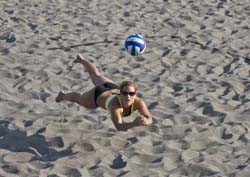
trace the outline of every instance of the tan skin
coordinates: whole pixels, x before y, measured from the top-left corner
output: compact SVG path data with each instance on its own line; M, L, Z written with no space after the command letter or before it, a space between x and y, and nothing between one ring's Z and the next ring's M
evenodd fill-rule
M122 107L117 99L112 99L109 105L109 109L111 113L111 117L114 124L117 130L122 131L126 131L134 127L148 125L152 124L152 120L151 115L146 105L143 100L137 97L136 94L131 96L128 94L122 95L121 93L120 98L121 96ZM86 61L79 53L73 63L78 63L83 65L85 69L89 74L93 83L95 86L94 88L82 94L79 94L75 92L67 93L59 92L55 100L56 102L60 102L65 100L77 103L82 106L89 109L94 109L98 107L105 109L105 102L108 97L113 93L118 93L121 91L118 89L114 89L107 91L103 92L97 99L97 107L94 100L95 88L97 86L103 85L103 83L108 82L114 83L113 81L106 77L100 74L99 71L95 65ZM123 121L121 114L123 111L128 112L129 107L134 103L134 110L137 110L139 113L139 117L138 115L133 122L127 122ZM122 88L121 92L136 92L136 88L132 85L127 85Z

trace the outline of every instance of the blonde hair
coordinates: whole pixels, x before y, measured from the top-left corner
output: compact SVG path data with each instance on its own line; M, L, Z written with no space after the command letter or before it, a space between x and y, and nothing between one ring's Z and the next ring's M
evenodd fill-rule
M123 81L120 85L120 89L121 91L124 87L129 86L133 86L135 89L136 92L138 88L137 86L134 82L128 81Z

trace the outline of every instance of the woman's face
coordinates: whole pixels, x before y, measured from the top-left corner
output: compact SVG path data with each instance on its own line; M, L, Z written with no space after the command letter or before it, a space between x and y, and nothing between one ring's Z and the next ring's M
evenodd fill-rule
M132 86L126 86L122 88L120 92L122 100L123 106L128 107L133 104L134 100L136 96L136 91L134 87Z

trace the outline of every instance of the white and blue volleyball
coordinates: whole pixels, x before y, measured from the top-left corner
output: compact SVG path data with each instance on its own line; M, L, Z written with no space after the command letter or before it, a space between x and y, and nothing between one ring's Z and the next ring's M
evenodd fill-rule
M128 53L133 56L136 56L143 53L144 52L146 47L146 43L144 37L142 35L138 34L133 34L129 35L125 41L125 48Z

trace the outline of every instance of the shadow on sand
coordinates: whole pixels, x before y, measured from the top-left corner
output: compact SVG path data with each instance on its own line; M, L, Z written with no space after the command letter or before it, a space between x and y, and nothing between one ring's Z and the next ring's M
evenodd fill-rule
M0 121L0 147L1 149L5 149L14 152L26 152L34 154L34 156L31 160L38 160L46 162L55 161L60 158L67 156L70 156L75 154L77 154L72 152L72 148L74 145L71 146L64 150L60 151L58 151L50 147L51 144L61 149L64 145L62 138L55 138L51 140L51 142L46 141L45 137L39 134L42 130L38 130L35 134L28 136L27 137L27 133L19 130L12 130L8 128L9 121L2 121L4 120Z

